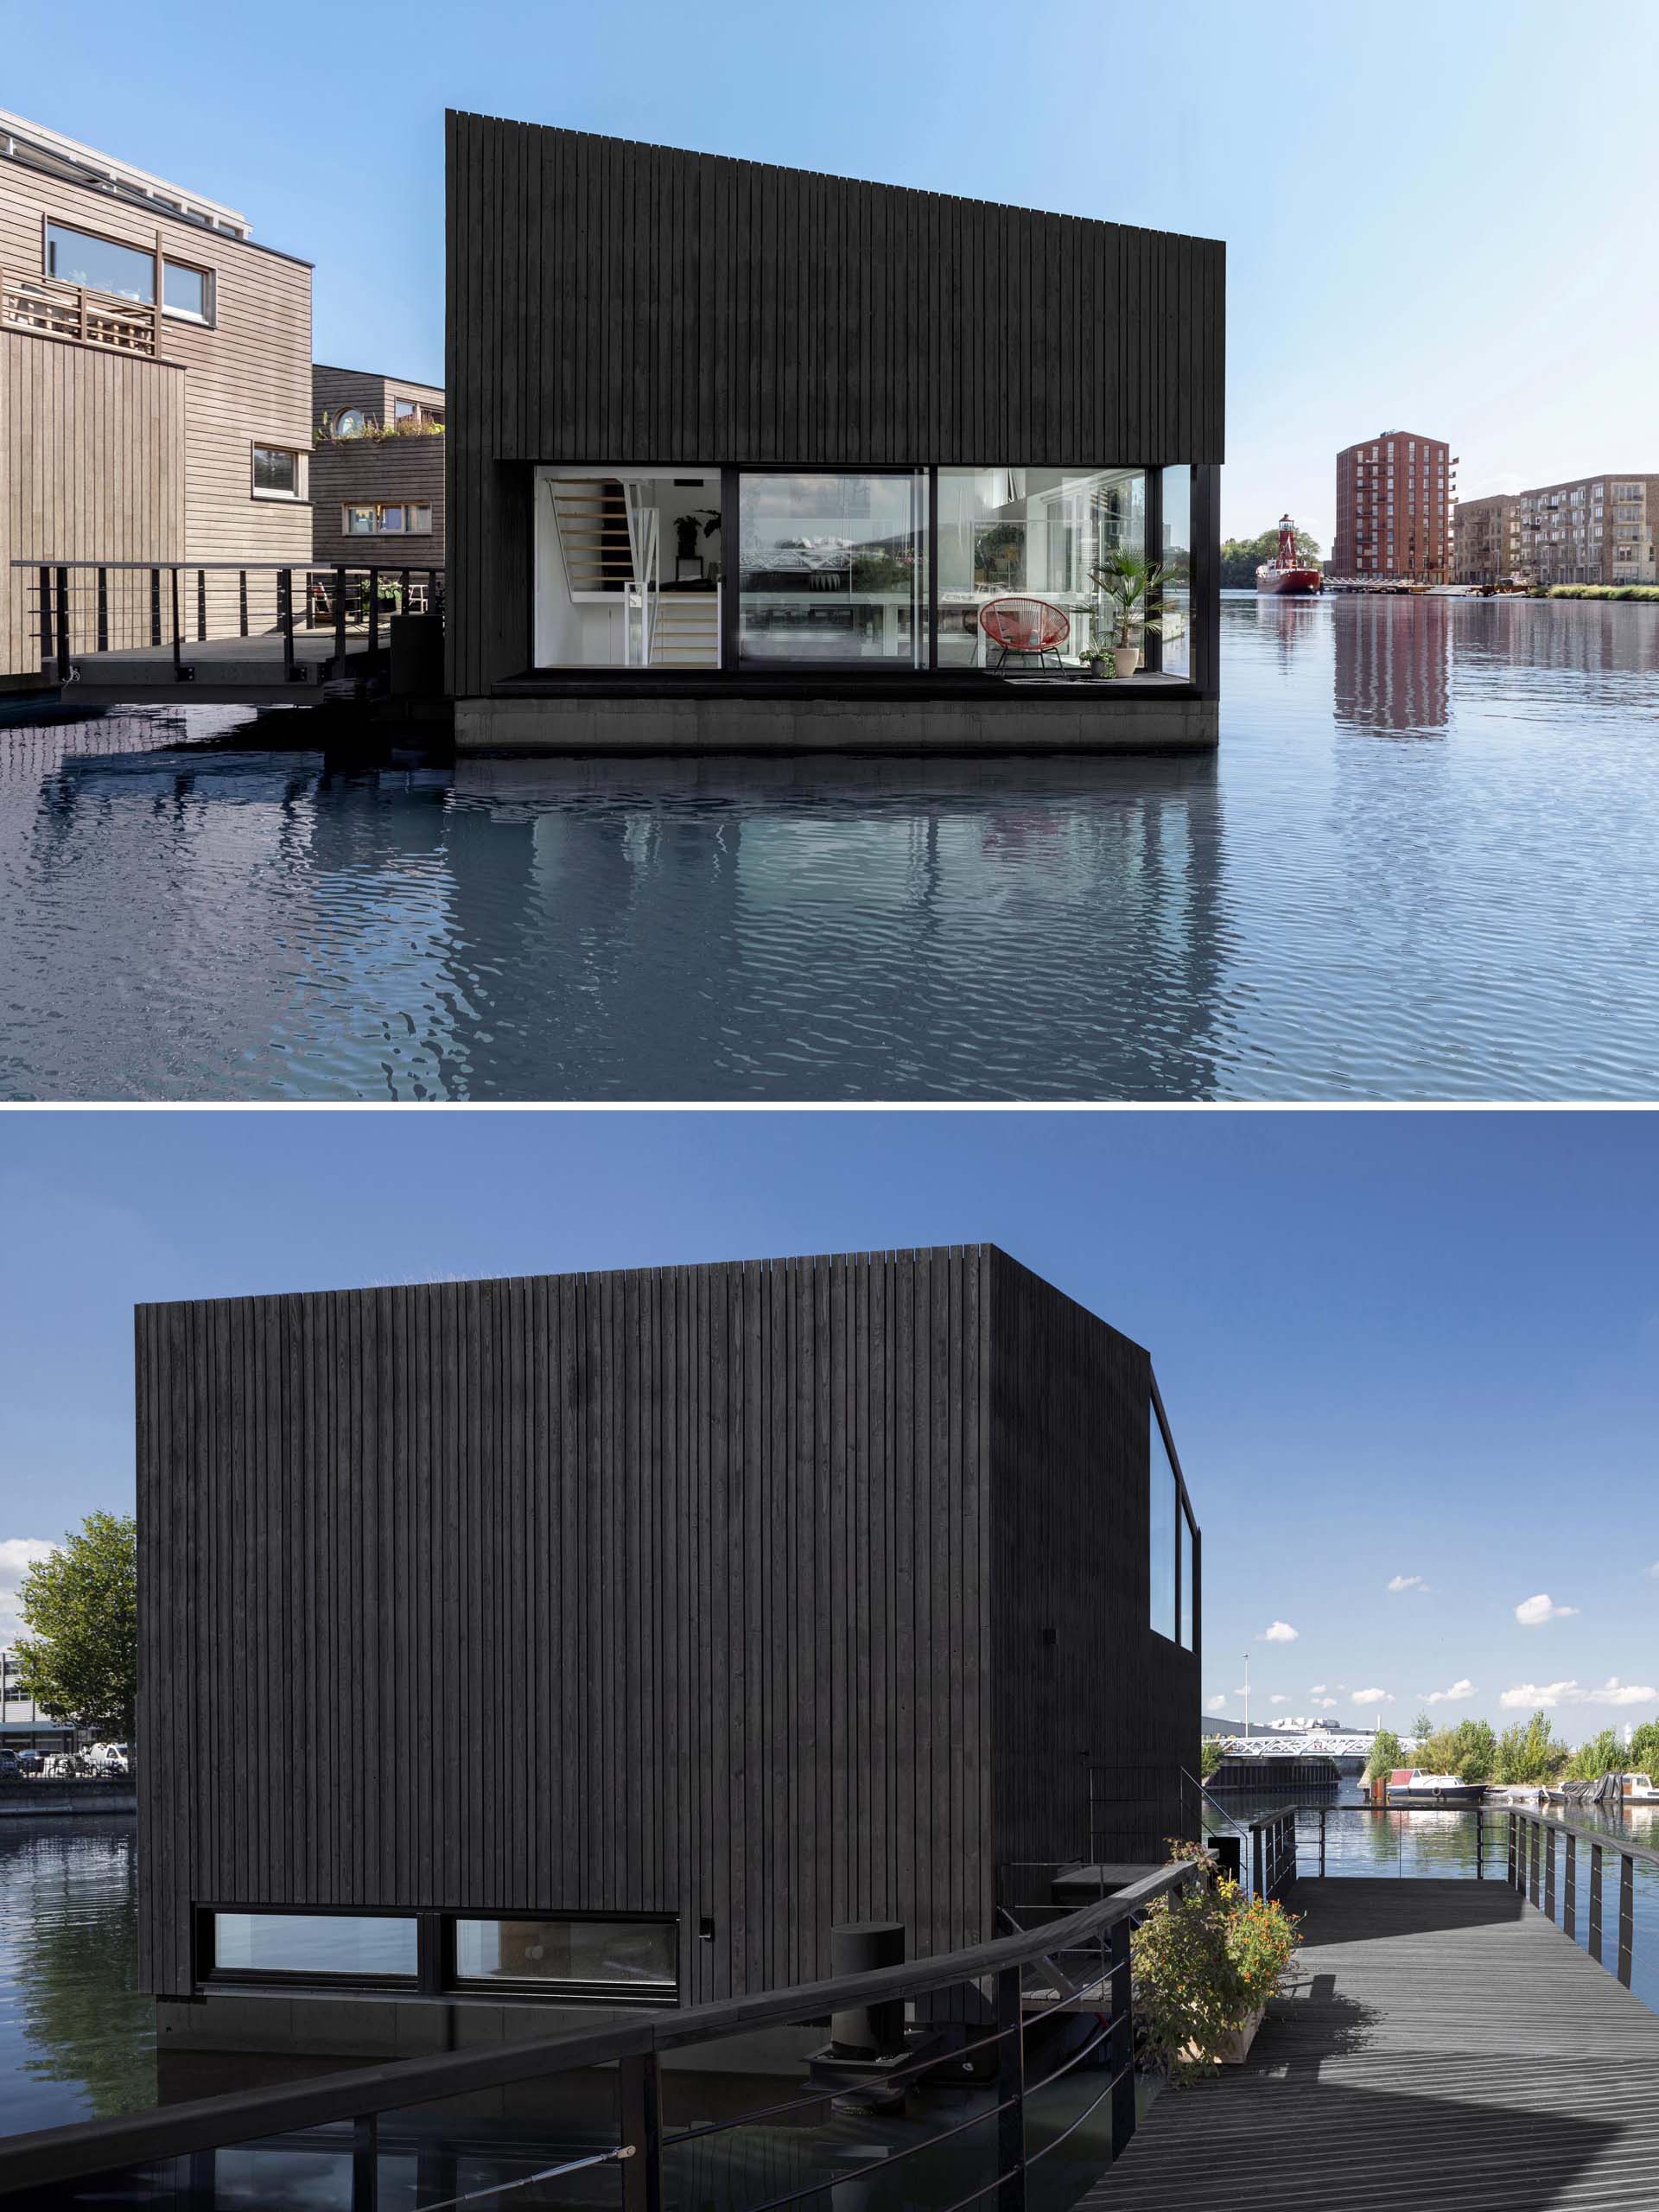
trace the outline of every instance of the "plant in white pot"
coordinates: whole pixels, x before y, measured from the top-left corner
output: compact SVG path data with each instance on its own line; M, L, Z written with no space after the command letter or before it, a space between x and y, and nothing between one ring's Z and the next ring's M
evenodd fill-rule
M1090 579L1103 595L1103 610L1097 620L1110 639L1115 669L1119 678L1134 675L1144 635L1161 633L1164 625L1161 615L1152 610L1161 591L1165 568L1128 551L1109 554L1102 566L1090 569Z
M1200 1871L1190 1887L1149 1907L1131 1938L1133 1998L1142 2060L1173 2077L1190 2077L1217 2064L1243 2063L1270 1999L1280 1986L1300 1941L1297 1918L1274 1901L1246 1898L1236 1883L1222 1874L1201 1846L1171 1841L1171 1856L1193 1859Z

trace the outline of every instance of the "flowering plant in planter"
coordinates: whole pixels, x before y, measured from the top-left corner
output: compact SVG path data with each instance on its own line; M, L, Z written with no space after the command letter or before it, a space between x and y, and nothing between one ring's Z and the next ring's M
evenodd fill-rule
M1171 2075L1186 2075L1242 2054L1290 1963L1300 1938L1297 1917L1274 1901L1246 1898L1237 1884L1221 1874L1201 1846L1171 1840L1170 1856L1194 1859L1200 1875L1186 1890L1150 1905L1131 1939L1133 1999L1142 2056L1153 2067Z

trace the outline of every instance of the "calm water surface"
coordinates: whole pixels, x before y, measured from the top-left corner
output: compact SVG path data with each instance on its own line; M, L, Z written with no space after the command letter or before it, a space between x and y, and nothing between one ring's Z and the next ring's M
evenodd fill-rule
M1644 605L1366 600L1255 601L1224 602L1223 743L1217 760L971 764L783 760L430 765L413 753L366 766L304 749L310 725L295 714L251 725L227 709L145 710L82 721L0 725L0 1096L136 1098L1593 1098L1653 1096L1659 1077L1659 608Z
M134 1821L112 1815L61 1821L9 1817L0 1821L0 2133L7 2133L144 2108L156 2101L153 2006L138 1993Z

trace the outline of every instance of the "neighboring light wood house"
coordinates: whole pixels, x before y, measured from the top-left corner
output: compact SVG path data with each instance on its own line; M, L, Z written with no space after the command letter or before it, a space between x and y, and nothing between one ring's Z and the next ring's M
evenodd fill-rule
M995 1248L976 1246L149 1306L137 1313L137 1507L140 1533L142 1975L162 2005L163 2036L368 2048L492 2032L489 2010L447 2026L448 2006L530 2006L529 2033L564 2006L698 2001L807 1980L829 1971L830 1928L866 1918L903 1922L912 1955L988 1940L1063 1866L1161 1860L1198 1755L1199 1541L1146 1351Z
M1213 745L1217 730L1218 468L1223 458L1224 247L1215 242L452 112L448 120L448 666L461 748L892 744L1068 748ZM1169 562L1168 625L1109 683L1088 674L1112 633L1100 570L1122 553Z
M310 556L311 264L255 242L242 214L22 118L0 113L0 684L37 682L41 658L33 575L10 564L40 562L302 562ZM78 650L105 638L110 647L149 644L167 614L155 607L148 574L111 569L100 610L91 577L70 573L73 636ZM233 574L207 580L214 613L238 588ZM268 606L270 580L250 579L256 609Z
M314 559L321 563L381 565L394 583L404 569L410 572L410 606L419 611L430 597L427 577L444 569L444 484L443 393L440 388L394 378L318 365L313 370L314 444L311 468Z

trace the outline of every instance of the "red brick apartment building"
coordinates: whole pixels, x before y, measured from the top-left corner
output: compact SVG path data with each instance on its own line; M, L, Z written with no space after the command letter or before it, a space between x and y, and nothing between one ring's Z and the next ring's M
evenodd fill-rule
M1392 577L1435 582L1448 581L1451 569L1456 462L1445 442L1395 429L1348 447L1337 455L1337 522L1328 573L1338 575Z

